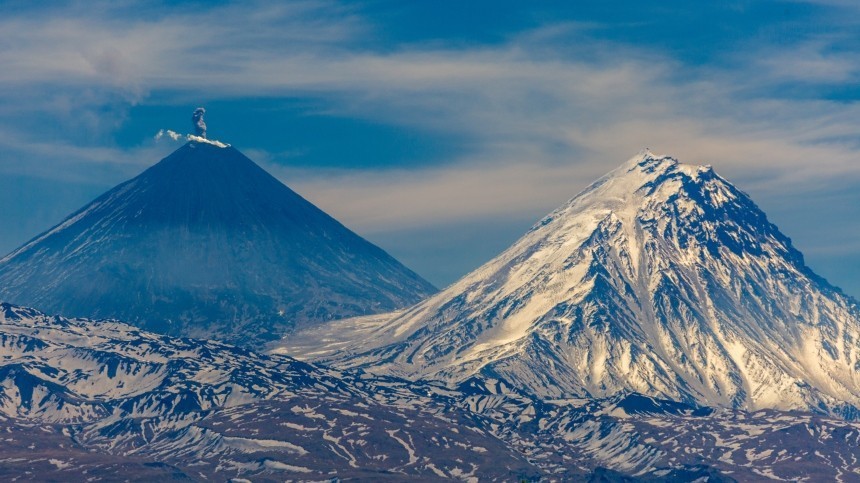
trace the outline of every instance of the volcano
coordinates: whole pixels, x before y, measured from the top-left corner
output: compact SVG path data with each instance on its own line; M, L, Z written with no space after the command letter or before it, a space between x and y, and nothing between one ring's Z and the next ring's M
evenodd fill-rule
M253 347L293 329L332 319L388 311L415 303L436 290L432 285L295 193L236 149L200 138L189 142L135 178L113 188L60 223L0 260L0 300L31 306L72 317L117 318L152 331L170 335L214 338Z
M363 367L372 372L459 383L475 376L499 380L545 399L609 397L620 393L635 393L703 405L753 410L771 408L854 413L860 401L860 311L856 302L808 268L801 254L749 197L707 166L692 166L645 151L613 171L543 219L506 251L443 291L403 312L339 322L309 330L283 342L278 351L348 367Z

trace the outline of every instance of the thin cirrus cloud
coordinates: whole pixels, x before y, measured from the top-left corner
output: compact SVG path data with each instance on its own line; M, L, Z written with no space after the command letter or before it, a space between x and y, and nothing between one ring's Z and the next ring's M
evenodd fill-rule
M387 167L316 169L290 167L290 160L261 145L245 149L300 192L363 234L480 219L537 218L644 147L690 162L712 164L785 222L808 251L856 253L860 247L849 231L835 230L836 240L818 241L815 234L836 216L815 216L815 207L846 219L860 220L849 187L860 182L858 109L854 103L820 94L828 89L857 82L859 61L850 32L812 32L786 43L749 40L741 51L715 55L713 63L691 64L658 47L615 41L602 34L613 27L595 22L552 22L510 34L492 44L432 42L381 46L373 40L380 26L350 4L311 1L276 5L262 3L144 9L131 4L93 9L74 4L55 11L6 12L0 21L1 102L8 108L0 116L0 144L28 163L0 160L0 170L57 177L53 165L64 162L66 180L100 175L106 185L136 172L170 147L159 144L116 146L110 136L126 119L131 106L155 100L194 104L200 99L235 99L247 96L323 98L325 107L315 115L348 117L467 139L468 149L451 157L408 169ZM837 186L849 197L835 207L824 194ZM798 221L788 216L794 206L807 217ZM795 200L783 195L787 191L801 193Z

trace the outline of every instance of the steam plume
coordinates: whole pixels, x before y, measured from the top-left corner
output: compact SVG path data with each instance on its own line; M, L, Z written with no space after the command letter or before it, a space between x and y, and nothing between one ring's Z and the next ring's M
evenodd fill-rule
M192 122L196 135L202 138L206 138L206 125L204 121L203 117L205 113L205 108L199 107L194 110L192 117Z

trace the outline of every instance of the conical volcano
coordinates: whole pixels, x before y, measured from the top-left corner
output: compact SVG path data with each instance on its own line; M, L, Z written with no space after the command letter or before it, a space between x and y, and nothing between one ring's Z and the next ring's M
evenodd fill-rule
M706 166L685 165L672 158L644 152L599 180L542 220L505 252L435 296L403 312L334 323L284 341L283 352L330 360L343 366L363 366L375 372L459 382L474 376L499 379L544 398L601 397L630 392L708 405L742 408L814 409L824 407L845 409L860 404L860 316L856 302L815 274L805 265L802 255L747 195Z
M55 226L0 260L0 300L37 307L46 311L76 317L118 318L164 334L213 338L249 345L276 338L292 328L330 319L381 312L409 305L435 291L432 286L379 248L360 237L281 183L236 149L202 142L189 142L135 178L117 186Z

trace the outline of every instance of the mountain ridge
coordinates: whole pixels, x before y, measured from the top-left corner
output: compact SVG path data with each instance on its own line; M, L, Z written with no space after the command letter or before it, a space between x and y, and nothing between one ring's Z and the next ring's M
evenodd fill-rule
M244 478L260 481L355 479L361 481L458 479L586 481L607 477L652 481L763 481L767 478L833 480L860 471L855 456L860 439L860 423L808 414L770 411L749 412L702 407L635 394L620 394L609 398L542 400L504 382L486 377L468 379L454 388L356 371L340 371L218 342L154 334L114 320L70 319L0 302L0 429L4 434L2 476L11 479L23 475L42 480L91 481L93 477L115 480L129 478L205 481Z

